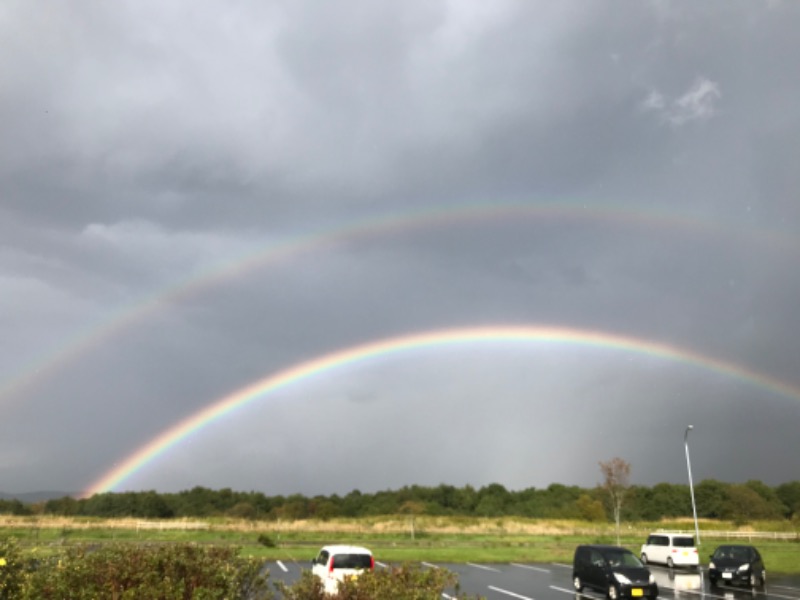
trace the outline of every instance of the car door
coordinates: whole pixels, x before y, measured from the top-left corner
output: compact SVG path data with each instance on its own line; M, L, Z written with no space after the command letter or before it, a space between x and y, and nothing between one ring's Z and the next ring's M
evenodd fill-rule
M668 536L659 535L654 537L654 541L653 539L654 546L652 562L655 562L659 564L666 564L669 551L669 545L670 541Z
M590 554L590 559L588 569L587 585L601 591L605 591L607 584L606 572L607 566L606 561L602 554L598 551L593 549Z

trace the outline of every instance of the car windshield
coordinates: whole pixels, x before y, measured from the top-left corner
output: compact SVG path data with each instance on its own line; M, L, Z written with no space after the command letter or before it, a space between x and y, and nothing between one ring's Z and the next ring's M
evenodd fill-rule
M749 548L738 546L721 546L713 553L713 558L718 559L728 559L745 561L750 559L751 554Z
M372 557L368 554L338 554L334 556L333 563L333 568L344 569L367 569L371 568Z
M636 556L629 552L615 551L609 551L603 554L608 564L613 567L642 567L643 565L641 561Z
M673 539L673 545L676 547L694 547L694 539L690 537L677 537Z

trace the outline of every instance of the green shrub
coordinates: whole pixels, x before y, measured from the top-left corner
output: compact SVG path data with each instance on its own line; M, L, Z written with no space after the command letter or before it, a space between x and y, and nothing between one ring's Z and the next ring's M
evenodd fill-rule
M18 598L21 591L24 585L26 574L28 567L23 561L16 540L10 538L8 539L0 539L0 599L4 600Z
M261 563L252 559L239 558L234 547L203 547L194 545L162 546L129 546L116 544L95 549L85 546L70 548L51 565L31 571L26 585L18 597L27 600L47 600L54 599L87 600L101 598L112 600L131 600L141 598L164 600L218 600L239 598L258 599L273 598L268 589L266 577L260 573Z
M263 533L258 536L257 540L259 544L265 547L272 548L276 547L276 542L268 535Z
M405 564L362 574L357 578L345 580L339 584L337 594L325 596L320 580L312 575L310 571L304 571L298 581L292 587L279 582L275 585L282 596L287 600L439 600L446 589L455 589L451 598L467 598L459 594L456 574L444 569L424 569L417 565Z

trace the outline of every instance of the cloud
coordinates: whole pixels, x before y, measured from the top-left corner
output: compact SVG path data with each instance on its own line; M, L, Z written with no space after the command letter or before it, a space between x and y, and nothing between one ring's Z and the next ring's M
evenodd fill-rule
M87 0L79 8L39 10L25 0L7 0L0 24L0 66L6 84L0 98L0 332L0 386L27 381L1 397L0 472L6 489L78 488L165 428L246 383L340 348L411 332L479 324L543 324L601 330L676 345L737 362L791 382L797 380L800 215L796 200L800 83L783 69L800 51L794 27L800 4L629 2L623 11L583 0L554 3L410 0L387 7L356 0L320 9L319 3L120 0L118 4ZM607 456L637 456L636 470L654 481L684 479L681 437L688 421L698 429L698 476L781 480L792 473L765 440L747 467L722 473L703 468L703 445L733 452L738 433L753 425L734 411L723 428L713 410L697 414L698 398L766 402L771 396L749 389L717 390L714 377L697 386L690 368L640 373L626 356L552 347L517 368L505 351L447 365L438 351L400 371L364 363L342 372L341 386L298 386L290 403L273 398L240 413L249 436L222 423L163 461L182 477L175 479L155 465L136 482L149 489L200 484L314 493L410 483L499 481L511 486L597 480L596 457L586 461L585 445ZM337 422L376 457L357 482L340 465L363 463L364 449L343 446L321 478L314 456L341 440ZM643 419L629 440L607 435L623 406ZM551 433L571 432L554 462L533 473L529 458L552 456ZM772 440L774 422L797 428L789 410L751 433ZM646 421L659 424L660 441L650 440ZM470 432L486 424L477 444Z
M715 116L717 112L716 104L722 96L718 84L704 77L698 77L686 92L671 101L657 90L653 89L640 104L641 111L656 113L662 121L674 127L680 127L692 121L707 120Z

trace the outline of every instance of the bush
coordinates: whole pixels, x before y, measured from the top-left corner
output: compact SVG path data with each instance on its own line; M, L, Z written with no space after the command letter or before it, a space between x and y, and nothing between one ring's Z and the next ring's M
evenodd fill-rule
M266 534L263 533L258 536L257 540L259 544L265 547L272 548L276 547L276 544L272 538Z
M242 598L267 600L271 598L265 575L261 575L261 562L239 558L238 549L231 547L203 547L192 545L166 546L139 546L111 545L97 549L82 546L68 549L52 566L31 571L26 585L18 597L27 600L44 600L69 598L73 600L87 600L99 598L114 600L130 600L140 598L149 598L163 600L206 600Z
M25 582L26 572L28 568L22 559L15 539L2 539L0 542L0 599L4 600L18 598Z
M304 571L299 581L291 587L279 582L275 585L285 600L439 600L447 588L455 589L451 598L467 598L459 593L456 575L445 569L424 569L419 566L406 564L401 566L387 568L365 573L358 577L341 582L335 595L325 595L320 580L309 571Z

